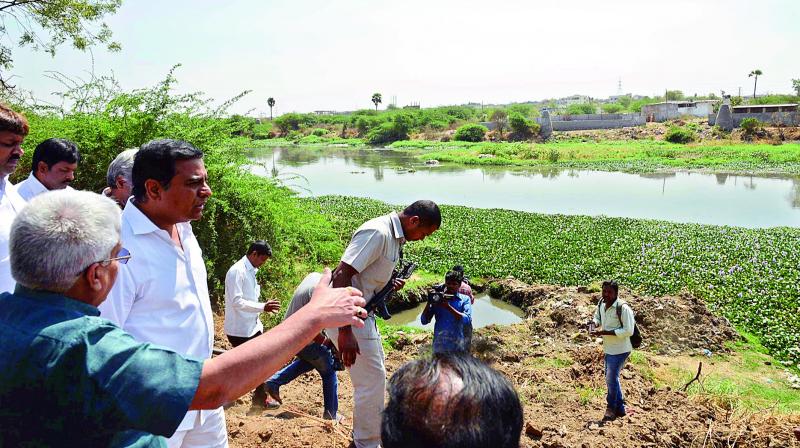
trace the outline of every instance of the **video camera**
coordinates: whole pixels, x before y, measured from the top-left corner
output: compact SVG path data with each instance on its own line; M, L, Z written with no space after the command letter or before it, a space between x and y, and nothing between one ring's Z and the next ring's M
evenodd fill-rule
M431 305L435 305L443 301L451 299L455 295L446 293L446 285L441 284L435 286L428 292L427 296L427 300Z
M382 318L386 320L392 317L386 305L386 301L394 290L394 280L399 279L408 280L418 265L412 262L402 262L394 271L390 279L384 287L374 295L372 299L364 306L368 313L373 312Z

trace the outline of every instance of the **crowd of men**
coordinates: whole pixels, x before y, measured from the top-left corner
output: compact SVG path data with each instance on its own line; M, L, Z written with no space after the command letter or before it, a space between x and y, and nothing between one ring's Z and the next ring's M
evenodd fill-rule
M77 146L65 139L50 139L35 147L30 177L16 186L9 181L23 154L22 144L30 129L24 116L0 103L0 352L0 428L0 446L147 446L224 447L228 445L223 405L255 389L258 398L280 400L279 388L302 373L315 368L323 378L324 417L339 421L334 352L339 351L354 384L353 439L357 447L382 446L456 446L444 441L482 447L502 436L518 442L522 422L520 401L505 377L466 355L439 354L403 367L410 374L393 376L388 412L383 412L386 388L384 356L374 316L365 310L366 300L387 283L407 241L421 240L438 229L442 219L437 205L429 201L418 201L400 212L373 219L358 228L336 269L308 275L295 292L283 322L265 333L258 314L279 310L278 301L261 302L255 271L273 255L268 243L256 240L227 274L225 332L234 348L212 359L214 331L205 263L189 222L200 219L211 192L201 150L186 142L166 139L148 142L139 148L124 151L109 165L106 189L100 194L70 189L81 159ZM503 409L511 419L461 434L444 420L474 428L496 418L493 409ZM417 424L422 415L406 393L430 403L433 419L427 427ZM498 385L486 394L485 383ZM476 412L462 414L466 405Z
M424 240L443 224L439 207L431 201L419 200L402 210L369 220L354 233L335 270L309 274L296 289L282 322L265 333L260 315L281 309L278 300L261 301L256 271L274 255L267 241L255 241L225 275L225 333L233 348L212 359L214 327L204 259L190 223L201 218L211 192L201 150L179 140L155 140L120 153L108 168L107 188L100 194L69 188L82 157L74 142L51 138L35 147L30 177L15 186L8 179L18 166L29 127L25 117L0 103L0 353L0 446L57 446L226 447L228 443L223 405L253 390L255 403L269 408L281 404L280 388L307 371L316 370L323 380L323 417L339 423L336 371L346 366L353 386L353 442L356 447L517 447L522 427L522 408L516 392L505 377L469 355L474 297L459 266L447 273L440 298L427 304L422 321L436 320L433 355L404 365L387 384L384 353L374 314L365 309L369 300L389 283L398 291L405 281L392 277L407 242ZM606 282L593 320L604 340L609 420L627 414L618 377L631 351L634 317L630 306L618 299L617 283Z

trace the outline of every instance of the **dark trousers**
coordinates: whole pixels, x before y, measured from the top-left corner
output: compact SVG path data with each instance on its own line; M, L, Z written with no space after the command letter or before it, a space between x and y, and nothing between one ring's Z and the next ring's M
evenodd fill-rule
M249 337L242 337L227 335L226 336L233 347L236 347L248 341L261 335L262 334L260 331ZM265 385L262 383L254 391L253 402L261 404L266 400L267 394L265 389Z

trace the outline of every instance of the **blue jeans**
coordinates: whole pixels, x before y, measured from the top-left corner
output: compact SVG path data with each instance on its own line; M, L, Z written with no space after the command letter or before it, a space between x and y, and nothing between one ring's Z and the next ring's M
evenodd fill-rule
M280 386L287 384L301 375L314 369L318 371L322 379L323 384L324 418L335 419L338 409L338 398L337 393L338 385L333 356L329 348L321 344L312 342L301 350L293 361L275 374L265 383L271 390L279 391Z
M605 372L606 382L608 390L607 395L607 400L608 408L612 410L617 416L625 415L625 410L623 394L619 380L620 373L625 364L630 352L615 355L605 354Z

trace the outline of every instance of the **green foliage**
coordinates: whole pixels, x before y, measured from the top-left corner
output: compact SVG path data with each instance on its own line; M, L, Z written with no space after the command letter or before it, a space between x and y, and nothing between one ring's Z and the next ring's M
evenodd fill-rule
M205 152L204 160L213 194L206 206L203 218L192 224L203 250L212 293L220 293L227 269L244 254L249 243L256 239L267 239L272 245L275 255L259 272L265 296L287 298L301 277L322 263L335 261L343 249L338 239L331 236L330 224L325 218L307 209L307 205L298 201L295 194L275 181L251 174L248 166L252 163L246 156L245 149L252 146L252 140L234 136L240 129L240 120L224 119L225 109L233 100L217 108L206 108L210 101L195 94L177 96L173 90L176 81L171 71L165 80L151 88L116 93L94 112L47 113L36 107L28 107L25 111L31 125L31 131L24 144L26 152L15 176L27 176L33 147L52 135L70 139L78 145L83 156L74 184L75 188L98 191L105 187L105 174L109 163L122 150L140 145L155 138L173 138L188 141Z
M689 143L695 140L696 136L695 132L691 129L686 127L675 126L671 126L665 134L665 140L672 143L677 143L684 144Z
M328 134L328 130L323 128L316 128L312 130L311 135L321 137L327 134Z
M527 140L540 131L540 126L518 113L514 112L509 116L509 125L512 132L511 137L512 140Z
M685 291L703 299L737 325L761 337L764 345L781 358L800 363L800 292L797 287L800 282L800 252L793 250L800 242L800 229L788 228L751 229L620 218L536 214L504 210L478 210L465 207L444 205L442 228L424 241L407 245L405 257L420 264L420 268L428 272L444 273L454 264L462 264L473 277L502 278L511 275L523 281L562 285L588 285L597 280L612 278L640 293L656 295L675 294ZM340 197L323 197L310 201L319 205L321 211L331 218L341 241L345 244L354 229L366 220L390 211L392 206L374 200Z
M474 142L478 142L483 141L485 134L488 130L485 126L478 124L467 124L458 128L455 133L453 139L459 141Z
M749 117L742 120L740 126L743 131L743 135L747 138L751 138L760 132L763 132L764 128L764 123L753 117Z
M592 103L579 103L577 104L570 104L566 109L566 113L570 115L592 114L596 113L596 105Z
M27 46L37 51L44 51L53 56L60 45L69 42L73 48L83 51L97 44L105 45L109 51L119 51L120 44L111 40L112 34L110 29L102 20L107 15L115 13L122 4L122 0L50 0L48 1L22 1L4 2L0 11L0 18L3 22L0 28L0 35L3 39L0 49L0 68L8 71L13 67L12 46L9 42L17 42L20 47ZM5 88L7 79L0 74L0 85ZM17 30L20 35L12 36L8 29Z
M603 111L603 112L611 114L621 112L624 108L623 104L618 103L607 103L600 106Z
M404 114L399 114L394 117L392 121L381 123L378 127L374 128L367 133L366 142L372 145L378 145L387 144L401 140L407 140L411 122L411 117Z
M760 105L779 104L796 103L800 102L800 95L796 96L790 95L765 95L760 97L754 98L749 100L747 104Z
M285 134L291 131L296 131L300 130L302 126L306 126L312 124L308 117L302 114L294 113L288 113L282 115L274 120L274 124L279 128L282 134Z
M379 93L374 93L372 96L371 101L374 103L376 111L377 111L378 105L379 104L382 102L382 95Z
M516 113L526 118L532 118L536 114L538 114L538 111L534 109L533 105L521 103L523 104L513 104L507 107L506 109L509 115L510 116Z
M490 119L495 125L497 130L501 133L501 136L503 131L506 127L508 123L508 116L507 112L501 109L495 109L491 114Z
M798 97L800 97L800 79L792 79L792 88L795 90L797 98Z
M686 99L686 97L682 91L680 90L670 90L666 91L666 101L680 101Z

